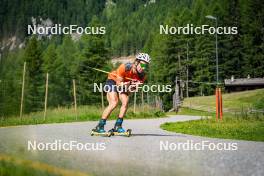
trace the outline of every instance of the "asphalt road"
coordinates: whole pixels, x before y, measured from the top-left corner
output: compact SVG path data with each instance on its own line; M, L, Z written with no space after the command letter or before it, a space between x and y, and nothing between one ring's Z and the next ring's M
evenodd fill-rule
M264 175L264 142L256 142L233 140L216 139L173 133L165 131L159 128L160 124L167 122L178 121L195 120L200 117L188 116L174 116L169 118L164 118L143 120L124 120L124 127L132 129L133 136L129 137L115 136L109 138L97 136L90 136L90 132L97 122L82 122L58 124L31 125L25 126L0 128L0 153L14 156L25 159L47 163L56 166L92 174L95 175L107 175L111 176L126 175L206 175L257 175ZM72 151L62 150L51 150L51 147L46 150L42 150L40 143L51 143L57 140L64 144L74 140L78 143L87 144L89 150L82 150L78 151L73 147ZM224 143L223 145L233 145L237 146L237 150L210 150L208 147L202 150L187 150L183 147L186 143L201 144L203 141L208 144L213 145ZM38 143L41 150L28 150L28 141ZM115 121L108 121L105 129L110 129L113 125ZM161 150L167 142L171 146L170 150ZM178 147L182 143L181 149Z

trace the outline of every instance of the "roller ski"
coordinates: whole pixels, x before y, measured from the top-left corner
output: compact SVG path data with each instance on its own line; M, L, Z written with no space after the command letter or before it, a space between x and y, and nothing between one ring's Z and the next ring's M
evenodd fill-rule
M105 132L100 132L95 129L93 129L91 133L91 136L97 136L110 137L112 136L112 131L107 131L109 132L103 131Z
M92 129L91 134L91 136L99 136L110 137L112 135L112 131L111 130L107 132L104 130L104 126L106 122L106 120L102 119L101 119L95 129Z
M115 124L115 127L109 131L111 132L113 136L125 136L130 137L131 135L132 130L130 129L129 128L126 132L125 129L122 128L122 124L123 120L122 118L118 118Z
M118 130L112 129L110 130L113 136L123 136L130 137L131 135L132 130L130 129L129 128L126 132L122 127L122 130Z

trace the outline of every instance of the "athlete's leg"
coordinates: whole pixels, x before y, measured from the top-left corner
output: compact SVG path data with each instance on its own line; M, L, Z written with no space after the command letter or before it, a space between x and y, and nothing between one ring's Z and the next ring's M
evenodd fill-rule
M116 121L114 128L114 130L120 133L122 133L126 131L122 128L123 118L124 117L128 107L128 103L129 97L127 94L123 93L119 93L119 98L122 104L121 106L119 115L117 120Z
M124 93L119 93L119 98L122 104L120 110L119 116L117 117L122 118L125 116L128 106L129 98L128 94Z
M106 123L106 121L109 116L113 110L114 110L118 103L118 96L117 92L107 92L107 99L109 104L103 112L101 119L99 121L98 125L96 127L96 131L100 133L104 133L105 132L104 127Z
M117 92L107 92L107 99L109 104L108 105L103 112L102 117L102 119L107 119L111 113L116 107L118 104L118 96Z
M116 82L114 80L108 79L106 82L105 86L107 86L104 88L107 88L107 99L109 104L108 105L103 112L100 120L99 121L98 125L96 127L96 131L101 132L105 132L104 127L106 123L107 118L108 118L111 113L116 107L118 103L118 96L117 91L115 85L116 87Z

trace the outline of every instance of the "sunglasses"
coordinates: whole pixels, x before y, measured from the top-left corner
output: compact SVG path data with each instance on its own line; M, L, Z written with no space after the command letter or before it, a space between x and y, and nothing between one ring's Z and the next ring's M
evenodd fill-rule
M148 64L144 63L140 63L140 66L143 70L147 70L148 68Z

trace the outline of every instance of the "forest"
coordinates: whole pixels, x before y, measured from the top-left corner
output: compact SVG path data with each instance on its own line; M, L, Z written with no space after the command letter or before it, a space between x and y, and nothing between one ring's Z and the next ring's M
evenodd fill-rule
M215 21L209 19L204 16L211 15L217 18L218 26L238 27L238 35L218 35L219 79L221 83L232 76L239 78L245 78L249 76L253 78L264 77L264 3L260 0L129 0L61 0L57 1L47 0L40 1L34 0L23 1L17 0L0 0L1 7L0 14L0 38L1 42L0 77L0 116L18 115L19 111L23 70L23 63L27 63L25 91L26 96L24 109L27 113L41 110L43 106L45 90L45 76L48 72L50 76L49 85L49 107L72 106L72 80L75 79L78 87L77 91L78 103L82 105L92 105L100 103L100 93L94 93L91 87L94 82L98 83L106 81L106 74L93 71L89 67L97 68L108 71L115 67L111 62L111 58L134 55L139 52L148 52L152 59L148 75L147 84L168 84L175 85L175 77L182 81L191 79L189 96L206 95L213 95L216 81L215 35L206 34L202 35L189 34L165 35L159 33L160 25L181 26L188 24L199 26L206 24L215 27ZM40 37L33 35L27 35L26 26L32 23L32 16L38 20L43 19L50 19L53 23L66 25L75 24L81 26L106 26L106 35L82 35L79 40L75 40L69 35L54 35L50 37ZM159 94L163 101L165 110L169 110L172 105L172 93ZM16 47L10 51L9 47L4 47L4 43L15 35L17 43L23 43L24 47Z

